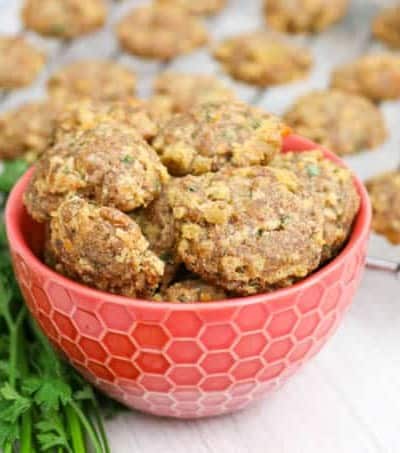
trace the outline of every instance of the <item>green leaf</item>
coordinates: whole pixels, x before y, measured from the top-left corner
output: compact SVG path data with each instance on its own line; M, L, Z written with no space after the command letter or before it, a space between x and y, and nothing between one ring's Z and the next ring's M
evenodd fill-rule
M71 448L70 448L67 435L64 429L63 423L60 417L57 413L50 412L48 415L48 419L42 420L35 425L37 432L37 440L39 444L42 451L47 451L55 447L60 447L64 448L68 452L72 452Z
M0 390L0 420L9 423L16 423L19 417L28 410L31 406L31 400L19 394L16 390L12 388L10 384L6 383Z
M0 422L0 449L4 451L6 444L12 444L19 439L19 428L17 424L13 423L4 422Z
M10 161L3 162L3 170L0 174L0 191L5 192L10 192L12 188L17 181L25 172L29 166L27 162L23 160L14 160Z
M33 396L34 400L37 405L41 406L44 411L54 410L59 411L60 405L64 406L71 401L72 396L72 392L70 386L66 383L59 379L55 378L44 378L42 381L40 386L34 394Z

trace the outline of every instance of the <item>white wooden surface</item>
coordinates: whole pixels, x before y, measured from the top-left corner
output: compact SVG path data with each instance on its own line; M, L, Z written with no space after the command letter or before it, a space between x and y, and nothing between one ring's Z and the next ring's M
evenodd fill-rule
M275 395L242 413L221 418L199 421L180 421L157 419L137 413L127 413L108 423L107 427L111 440L113 453L366 453L400 453L400 283L393 276L367 270L353 307L338 333L317 358ZM379 5L394 3L391 1L353 0L350 14L342 23L316 38L295 37L296 41L308 45L314 53L317 64L308 80L272 89L263 93L246 86L231 82L244 100L255 102L270 111L282 113L296 97L312 88L326 87L331 68L338 64L351 59L368 50L381 48L370 37L369 24ZM0 98L0 111L44 95L44 83L49 74L62 64L80 57L112 57L131 65L139 74L139 95L149 96L153 76L163 68L159 63L147 62L119 53L111 26L127 9L144 2L139 0L114 2L112 8L109 26L104 30L66 45L26 33L50 54L48 67L34 86ZM362 179L400 164L400 101L384 104L383 108L391 133L391 138L380 150L355 156L347 160ZM215 39L262 25L259 0L230 0L228 9L221 15L208 21L210 30ZM226 79L208 53L203 50L170 63L170 67L183 70L216 73ZM0 33L23 33L18 17L21 0L0 0ZM373 255L400 259L400 249L388 245L384 239L372 236L370 250Z

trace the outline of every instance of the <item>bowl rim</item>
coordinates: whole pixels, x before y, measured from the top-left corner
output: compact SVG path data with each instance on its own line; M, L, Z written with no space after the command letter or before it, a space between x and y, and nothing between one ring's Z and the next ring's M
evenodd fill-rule
M232 298L220 301L202 302L195 302L188 304L182 304L171 302L158 302L142 299L131 298L97 290L68 278L54 271L46 265L34 254L20 228L19 219L25 209L23 205L23 193L34 171L33 166L20 178L13 188L9 196L5 211L5 220L7 233L11 248L22 256L28 267L37 267L46 280L57 281L60 286L89 298L126 306L158 310L190 311L233 308L260 303L266 304L276 301L277 296L284 298L295 297L302 291L321 281L327 275L341 265L352 252L358 249L361 244L369 235L372 215L371 207L366 189L356 174L352 171L354 183L360 196L360 208L354 223L352 232L345 247L334 259L302 280L287 288L280 289L267 293ZM282 151L286 152L290 151L301 152L318 149L323 151L326 157L344 167L349 168L338 156L309 140L297 135L291 135L285 138Z

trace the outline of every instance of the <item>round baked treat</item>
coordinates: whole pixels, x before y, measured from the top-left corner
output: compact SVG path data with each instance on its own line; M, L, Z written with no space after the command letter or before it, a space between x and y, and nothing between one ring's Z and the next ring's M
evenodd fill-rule
M162 98L170 104L170 110L174 112L182 112L186 111L196 104L212 102L233 101L236 97L234 92L218 79L213 76L202 74L190 74L170 72L165 72L158 77L155 82L154 88L157 98Z
M268 25L277 30L290 33L317 33L322 31L341 19L347 12L349 4L349 0L337 0L333 2L324 0L265 0L265 14Z
M18 37L0 36L0 89L14 89L29 85L34 81L42 69L46 59L44 54L22 37Z
M338 68L332 75L331 86L344 91L364 96L376 102L392 99L396 99L400 97L400 56L389 53L383 53L364 56L352 63L350 63Z
M365 98L357 95L353 95L337 90L327 90L325 91L314 91L301 97L286 114L284 119L298 134L308 138L335 152L340 155L352 154L367 149L375 148L385 141L387 134L383 115L380 111L372 102Z
M313 60L311 55L307 49L298 47L282 40L269 32L259 31L225 39L214 51L215 58L221 62L225 70L234 78L238 80L262 87L286 83L303 78L307 75L312 65Z
M400 48L400 5L393 7L384 9L375 19L373 25L373 33L376 38L393 48L397 49Z
M400 171L396 171L388 172L380 175L372 179L366 183L372 205L373 215L372 227L376 233L383 235L393 244L400 244Z
M69 39L79 36L92 31L104 25L106 19L107 11L104 0L26 0L22 12L22 20L27 28L35 31L41 35Z
M197 280L193 279L175 283L167 288L167 289L160 294L157 294L153 300L161 302L192 303L200 302L203 303L227 299L228 297L225 291L213 285L208 284L202 280Z
M286 170L267 167L249 167L245 168L227 168L215 173L209 173L199 176L188 176L179 179L179 183L168 190L168 200L172 208L178 235L177 253L187 268L208 282L231 292L246 295L259 293L290 285L297 280L303 278L319 266L324 243L322 217L311 197L302 187L300 182L294 174Z
M24 201L28 211L34 219L40 222L46 221L69 193L78 192L101 205L112 207L128 212L142 206L147 206L162 191L162 185L168 181L169 176L154 150L140 137L134 129L122 124L106 122L79 134L67 134L48 151L39 160L34 174L24 195Z
M54 98L66 101L88 97L87 98L104 101L112 101L125 98L133 95L136 87L136 77L134 73L121 64L112 61L100 60L87 60L75 62L64 67L53 75L48 82L48 91Z
M13 110L4 113L0 115L0 159L13 159L22 157L31 162L35 160L52 144L56 125L56 120L59 108L54 102L31 102L23 105Z
M279 119L261 110L240 102L220 102L214 103L198 104L185 113L173 115L171 119L160 125L160 131L153 141L153 146L159 154L162 161L171 174L180 176L188 174L198 175L211 171L216 171L226 166L242 167L253 165L266 165L281 148L283 136L289 131Z
M179 8L167 6L153 5L155 6L146 6L135 9L129 14L121 20L117 27L117 35L121 45L125 50L135 55L163 60L169 60L179 55L187 53L203 45L207 42L207 33L205 28L199 20L183 10Z
M72 195L63 201L56 211L52 214L50 226L50 236L51 248L57 261L62 265L63 270L69 277L101 290L130 297L148 297L154 294L157 289L162 277L164 269L164 264L149 248L148 244L139 227L130 217L116 209L107 207L99 207L76 195Z
M360 205L360 198L353 182L353 177L350 171L325 158L321 150L311 151L281 153L270 163L274 168L285 169L293 172L298 178L314 199L314 203L319 212L323 212L324 222L324 244L321 262L324 262L334 257L342 248L349 235Z
M174 6L179 7L192 14L199 15L211 15L217 13L225 7L227 0L170 0L157 0L158 4L168 6Z

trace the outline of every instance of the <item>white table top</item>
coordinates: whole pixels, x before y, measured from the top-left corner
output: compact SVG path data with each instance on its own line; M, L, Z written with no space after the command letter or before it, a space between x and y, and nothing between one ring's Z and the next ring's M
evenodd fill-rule
M215 419L196 421L179 421L155 418L138 413L126 413L108 423L107 427L111 441L113 453L257 453L400 453L400 282L390 275L367 270L362 284L352 308L338 333L314 360L288 382L279 392L244 412ZM350 14L342 23L316 38L295 37L296 41L310 45L317 63L311 76L308 80L272 89L259 95L252 88L229 81L244 100L251 100L270 111L280 114L301 94L313 88L325 87L332 67L371 49L381 48L370 39L369 24L379 4L394 2L382 1L353 0ZM139 75L139 95L149 95L152 79L161 68L161 64L144 61L118 53L116 41L111 32L111 24L132 6L144 3L140 0L113 2L110 24L106 29L67 45L51 40L45 40L29 33L51 56L47 69L33 86L7 96L0 104L0 112L27 100L43 97L45 80L59 65L80 57L113 57L133 66ZM382 105L391 133L391 139L378 151L360 154L347 160L362 178L393 168L400 162L400 102L392 102ZM240 31L253 29L262 23L259 0L230 0L228 10L208 22L215 39ZM169 67L176 69L223 74L204 50L174 61ZM0 0L0 33L14 33L22 31L18 16L21 0ZM370 247L371 255L400 259L400 247L392 247L383 239L373 235Z

